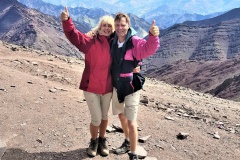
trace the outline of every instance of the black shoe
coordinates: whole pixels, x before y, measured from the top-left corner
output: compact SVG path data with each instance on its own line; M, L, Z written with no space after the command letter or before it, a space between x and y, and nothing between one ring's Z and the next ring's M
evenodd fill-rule
M98 145L98 139L95 140L91 139L90 144L87 150L87 154L92 157L95 157L97 153Z
M129 160L138 160L138 155L137 154L129 153L128 152L129 158Z
M118 154L123 154L128 152L129 150L130 152L130 142L125 139L125 140L120 147L115 150L115 153Z
M106 138L103 138L99 137L98 144L98 149L99 153L103 156L108 156L109 154L109 149L107 147L106 142Z

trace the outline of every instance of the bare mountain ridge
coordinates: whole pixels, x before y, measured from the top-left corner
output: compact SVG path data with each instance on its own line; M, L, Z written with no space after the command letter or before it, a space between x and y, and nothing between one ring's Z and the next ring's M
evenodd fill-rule
M78 29L84 32L88 32L88 31L96 26L100 18L105 15L112 15L114 18L114 14L107 12L100 8L95 8L89 9L81 7L77 7L73 8L68 6L68 8L71 18L78 22L86 28L83 29L82 27ZM23 0L19 1L26 5L30 8L34 8L42 12L43 13L57 17L59 17L60 13L64 10L64 6L59 6L44 2L41 0L34 0L36 1L28 0ZM131 24L133 28L137 31L137 35L141 37L144 37L148 35L148 31L150 26L150 23L146 22L147 21L133 14L129 13L128 15L130 16L131 20ZM115 8L111 9L115 11ZM118 12L117 8L115 12Z
M238 19L240 18L239 14L240 12L240 8L237 8L233 9L225 13L212 18L204 19L206 20L194 21L186 21L181 24L185 24L191 26L206 26L213 25L219 23L221 23L223 21L227 21L231 19Z
M160 36L161 42L161 46L155 55L154 55L148 59L148 68L162 67L165 64L169 64L175 61L181 60L206 60L204 61L213 60L225 60L229 58L233 58L238 55L240 55L240 14L235 15L240 12L240 8L226 13L211 20L206 20L201 26L199 21L193 22L189 25L184 23L175 25L167 29L162 31ZM222 19L227 19L223 21Z
M91 28L95 27L100 17L104 16L102 15L110 14L99 8L93 9L88 9L81 7L74 8L68 7L69 10L71 18L82 24L81 28L79 28L81 31L86 32L90 30ZM28 0L21 0L20 2L24 4L28 7L34 9L35 9L45 14L53 16L59 18L60 13L63 11L64 11L64 6L59 6L44 2L41 0L34 0L36 1Z
M62 28L61 24L60 19L44 14L36 10L30 9L15 0L7 1L9 0L1 0L0 3L1 8L0 13L0 39L7 42L28 47L31 47L36 49L43 50L60 54L65 55L72 56L81 57L81 55L77 49L71 45L65 37L64 33L62 32ZM79 27L79 23L76 23L76 26ZM83 25L80 27L84 29Z
M144 62L148 65L144 66L149 70L145 72L148 76L155 77L166 82L182 86L188 87L195 90L203 92L209 92L214 95L224 98L236 100L240 100L239 78L235 78L240 76L239 67L240 43L240 13L240 8L228 12L222 15L208 20L193 22L187 22L173 26L161 33L161 47L157 52L157 53Z

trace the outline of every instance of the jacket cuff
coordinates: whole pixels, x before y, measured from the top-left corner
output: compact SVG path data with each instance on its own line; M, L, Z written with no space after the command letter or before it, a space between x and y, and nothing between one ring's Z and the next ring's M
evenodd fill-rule
M62 21L63 30L66 31L71 31L73 27L72 17L71 19L69 16L68 20L64 21Z

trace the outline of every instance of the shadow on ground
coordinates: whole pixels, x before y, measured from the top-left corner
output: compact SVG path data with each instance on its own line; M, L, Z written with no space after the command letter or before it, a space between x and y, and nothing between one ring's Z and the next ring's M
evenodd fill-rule
M53 152L47 152L33 153L29 153L26 151L19 149L14 148L10 148L9 150L8 148L1 159L2 160L80 160L89 158L86 153L86 149L85 148L72 151L66 152L59 152L61 153Z

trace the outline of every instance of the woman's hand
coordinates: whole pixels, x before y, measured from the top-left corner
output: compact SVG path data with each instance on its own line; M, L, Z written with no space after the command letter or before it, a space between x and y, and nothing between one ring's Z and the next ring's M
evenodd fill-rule
M69 8L65 7L65 11L62 12L60 16L61 21L65 21L69 19L69 14L68 9Z
M96 35L95 31L92 30L84 34L86 35L92 39L95 35L96 37Z

